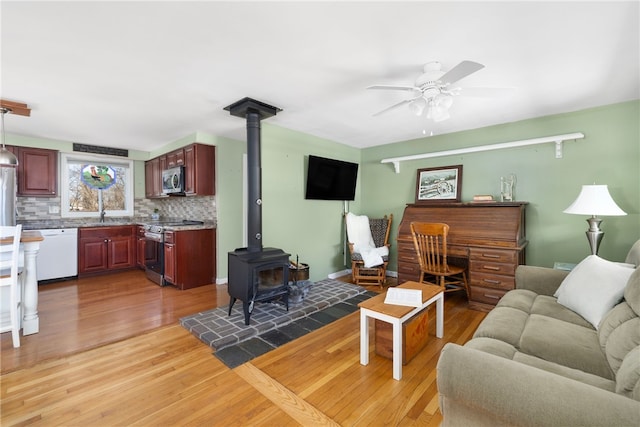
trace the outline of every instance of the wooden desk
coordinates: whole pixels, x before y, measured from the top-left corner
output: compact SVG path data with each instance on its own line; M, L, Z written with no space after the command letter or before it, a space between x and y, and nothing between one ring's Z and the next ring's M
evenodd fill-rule
M360 363L367 366L369 362L369 319L374 318L393 324L393 378L399 381L402 377L402 338L402 324L436 301L436 337L443 338L443 327L444 307L443 290L439 286L429 285L410 281L398 286L400 288L422 290L422 305L418 307L385 304L386 292L371 298L358 304L360 308Z
M40 242L44 239L39 231L23 231L21 235L21 246L24 252L24 279L22 291L22 304L23 310L22 325L23 335L29 335L39 332L39 319L37 307L38 305L38 287L36 269L36 259L40 246ZM10 239L3 239L3 243L12 240Z
M470 287L469 308L485 311L492 309L502 296L509 290L515 288L515 270L518 265L525 263L525 248L528 242L525 236L525 209L528 202L461 203L411 204L406 206L399 228L397 240L398 256L398 283L419 279L419 266L410 229L410 222L446 222L450 227L448 238L448 249L449 263L457 265L468 266L468 278Z

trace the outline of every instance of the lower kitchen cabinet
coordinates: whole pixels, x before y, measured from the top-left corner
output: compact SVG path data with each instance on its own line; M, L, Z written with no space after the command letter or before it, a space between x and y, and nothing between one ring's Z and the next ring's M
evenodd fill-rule
M165 241L164 246L164 280L182 290L205 285L215 283L216 272L215 229L200 229L195 230L165 231L164 236Z
M136 267L136 251L135 226L105 226L103 227L94 227L80 228L78 234L78 273L79 277L109 272Z

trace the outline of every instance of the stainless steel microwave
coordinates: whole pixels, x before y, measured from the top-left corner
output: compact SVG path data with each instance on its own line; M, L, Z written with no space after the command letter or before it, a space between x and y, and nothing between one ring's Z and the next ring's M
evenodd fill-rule
M162 188L163 194L184 194L185 190L184 179L185 179L184 172L184 166L178 166L168 169L164 170L162 173Z

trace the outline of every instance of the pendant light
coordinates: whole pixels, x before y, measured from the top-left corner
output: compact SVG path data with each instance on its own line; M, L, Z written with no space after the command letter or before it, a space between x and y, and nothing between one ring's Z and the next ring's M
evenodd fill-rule
M18 160L16 156L5 147L5 129L4 120L5 114L11 111L11 110L3 106L4 107L0 107L0 118L1 130L0 128L1 136L0 161L0 166L9 166L14 167L18 165Z

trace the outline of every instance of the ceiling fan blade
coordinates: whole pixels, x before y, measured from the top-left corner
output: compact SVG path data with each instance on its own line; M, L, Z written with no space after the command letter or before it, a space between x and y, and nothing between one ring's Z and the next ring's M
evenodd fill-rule
M439 80L444 84L449 84L457 81L485 67L484 65L471 61L465 61L467 60L461 62L453 68L444 74Z
M484 98L491 97L500 97L510 95L516 91L515 87L464 87L459 89L459 93L461 96L474 97Z
M407 104L413 101L413 99L407 99L392 105L374 114L373 115L373 116L377 116L394 109L406 104Z
M391 85L371 85L373 86L368 86L367 89L389 90L418 90L420 89L413 86Z

